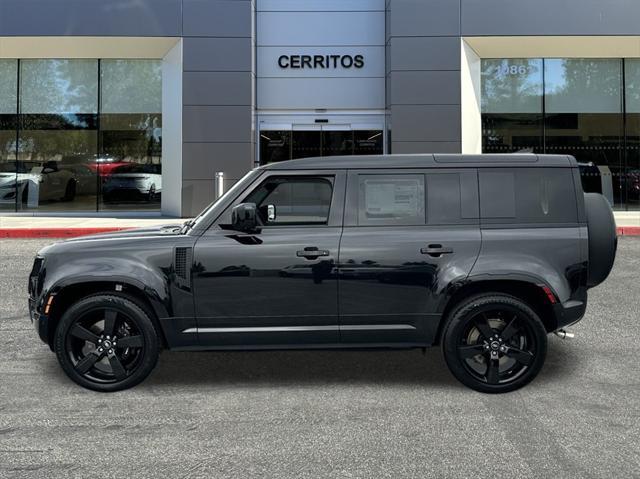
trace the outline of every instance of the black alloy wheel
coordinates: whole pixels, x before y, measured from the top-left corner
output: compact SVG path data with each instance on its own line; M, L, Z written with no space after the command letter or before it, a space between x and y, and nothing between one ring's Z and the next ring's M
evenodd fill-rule
M519 299L511 296L499 294L489 294L476 297L462 303L450 316L444 333L443 348L446 362L454 375L466 385L480 391L497 393L511 391L523 386L532 380L539 372L544 362L547 344L546 331L539 318L531 308Z
M107 295L98 295L88 297L71 306L64 314L56 331L55 348L58 360L69 377L82 386L99 391L116 391L130 387L140 382L151 372L157 361L159 347L157 334L148 314L144 309L129 298Z

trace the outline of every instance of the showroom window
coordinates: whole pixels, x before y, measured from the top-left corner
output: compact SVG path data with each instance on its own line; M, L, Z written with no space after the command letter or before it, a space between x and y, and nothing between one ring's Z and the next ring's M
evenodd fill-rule
M156 60L27 59L21 60L0 60L0 209L7 211L91 211L111 209L130 210L159 210L161 190L161 62Z
M627 201L628 205L636 209L640 204L640 59L625 59L624 63L625 69L625 135L624 142L625 148L623 157L625 161L626 173L626 182L625 186Z
M87 166L88 160L95 157L97 150L98 76L98 62L90 60L21 60L19 72L19 107L18 136L19 140L17 170L19 176L24 175L25 181L19 181L21 187L17 210L91 210L96 208L95 198L97 185L96 177Z
M490 59L482 60L481 86L482 132L482 152L528 152L573 155L581 165L584 190L603 192L616 209L634 209L638 207L639 194L633 189L640 186L640 180L634 180L638 175L638 152L637 147L640 136L640 121L636 112L640 111L640 85L638 60L620 59Z
M621 207L625 201L623 185L624 168L622 162L623 121L622 108L622 60L562 59L546 59L545 64L545 152L556 154L571 154L580 162L609 167L611 174L605 181L611 180L614 206Z
M17 203L16 190L17 131L17 60L0 60L0 211L15 211Z
M100 146L101 156L97 170L103 178L100 209L158 209L161 191L161 66L159 61L147 60L101 60L101 87Z
M482 65L481 90L481 100L483 140L483 151L488 153L533 152L542 152L543 132L543 67L541 59L524 59L520 60L484 60Z

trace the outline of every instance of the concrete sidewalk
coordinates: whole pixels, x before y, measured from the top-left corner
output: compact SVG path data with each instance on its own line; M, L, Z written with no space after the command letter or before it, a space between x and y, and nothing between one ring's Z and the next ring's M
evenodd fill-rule
M60 238L69 237L143 227L150 227L171 224L182 224L190 218L156 217L144 216L140 217L120 216L106 217L108 216L90 217L66 216L0 216L0 238ZM640 210L630 212L614 212L619 235L632 236L640 236Z

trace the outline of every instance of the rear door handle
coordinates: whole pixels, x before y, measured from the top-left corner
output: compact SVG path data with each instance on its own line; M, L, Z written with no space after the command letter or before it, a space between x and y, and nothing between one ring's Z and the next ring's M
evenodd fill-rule
M307 259L315 259L321 256L329 256L329 250L320 250L316 247L305 247L304 250L297 251L296 254L299 257L303 257Z
M453 254L453 248L444 247L440 244L431 244L426 247L420 249L421 254L427 254L434 257L439 257L444 254Z

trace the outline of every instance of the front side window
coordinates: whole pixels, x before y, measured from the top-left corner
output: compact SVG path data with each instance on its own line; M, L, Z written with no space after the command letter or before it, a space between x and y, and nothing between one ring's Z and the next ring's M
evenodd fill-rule
M359 195L358 224L367 226L388 225L425 225L425 188L424 175L414 174L401 174L397 175L359 175Z
M260 220L264 226L275 225L320 225L327 224L329 215L333 188L331 178L323 177L273 177L266 180L246 198L245 202L256 204Z

